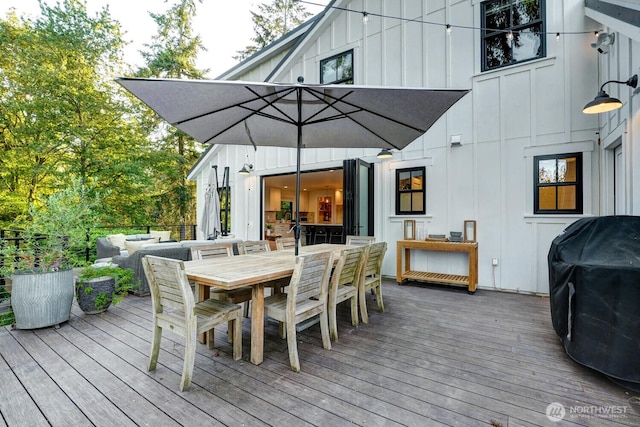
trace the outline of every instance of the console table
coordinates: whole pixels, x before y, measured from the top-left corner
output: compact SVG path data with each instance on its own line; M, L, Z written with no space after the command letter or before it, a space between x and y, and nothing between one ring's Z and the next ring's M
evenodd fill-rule
M475 293L477 287L478 269L478 242L456 242L434 241L408 240L398 240L397 245L397 281L399 284L407 280L423 281L448 284L463 285L467 287L469 293ZM467 253L469 262L468 271L468 276L411 270L410 259L410 253L412 249L424 251L434 251Z

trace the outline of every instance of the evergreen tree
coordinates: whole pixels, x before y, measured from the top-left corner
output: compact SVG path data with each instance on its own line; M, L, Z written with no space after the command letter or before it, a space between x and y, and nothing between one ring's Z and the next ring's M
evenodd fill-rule
M234 59L243 60L265 47L301 24L311 15L302 4L294 0L274 0L269 4L262 4L258 6L259 11L258 13L251 11L253 26L256 37L251 39L255 44L247 46L244 50L238 52Z
M155 125L157 131L153 134L161 136L155 140L158 175L155 177L158 183L157 190L153 195L156 208L163 213L161 220L166 223L195 223L195 184L185 181L189 169L199 157L204 148L195 140L174 128L167 126L164 121L158 120ZM204 50L200 36L193 34L192 24L196 11L196 2L192 0L180 0L163 14L150 13L157 26L157 33L150 44L145 44L146 51L141 52L147 65L136 73L142 77L201 79L208 70L198 70L195 65L198 52Z

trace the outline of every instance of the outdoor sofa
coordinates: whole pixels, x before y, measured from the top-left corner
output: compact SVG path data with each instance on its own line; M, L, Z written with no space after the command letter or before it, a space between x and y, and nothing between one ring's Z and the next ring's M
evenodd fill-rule
M145 243L149 235L133 235L128 237L141 244L134 250L122 250L119 246L111 244L107 238L98 238L97 242L98 258L97 262L111 262L123 268L134 270L134 281L140 284L134 289L133 293L140 296L150 295L149 285L142 266L142 258L147 255L151 255L185 261L191 260L191 247L198 245L208 245L218 243L234 243L234 253L238 255L236 243L242 241L238 239L200 240L185 240L178 242L174 241Z

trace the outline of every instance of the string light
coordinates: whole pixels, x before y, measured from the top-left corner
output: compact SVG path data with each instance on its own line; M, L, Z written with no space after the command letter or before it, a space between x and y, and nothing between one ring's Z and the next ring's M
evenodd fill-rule
M596 38L600 31L586 31L564 32L533 32L529 30L517 31L485 27L480 27L460 25L455 25L417 19L412 19L375 13L364 11L360 11L334 6L329 6L310 1L298 0L298 2L310 5L333 9L353 13L358 13L362 15L363 23L366 24L371 16L383 18L400 20L406 22L413 22L421 24L441 26L446 28L448 33L454 28L477 30L487 32L506 33L509 40L522 33L540 35L540 36L549 35L555 35L558 41L561 35L581 35L594 33Z

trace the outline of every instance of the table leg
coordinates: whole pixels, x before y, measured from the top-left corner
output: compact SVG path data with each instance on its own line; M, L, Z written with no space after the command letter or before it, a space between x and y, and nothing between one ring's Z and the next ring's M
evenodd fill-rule
M477 288L478 276L478 251L477 247L469 251L469 280L468 293L475 293Z
M397 245L396 258L396 280L399 285L402 281L402 257L403 247L399 244Z
M196 282L196 295L197 297L196 302L204 301L210 297L210 287ZM205 344L206 344L206 333L203 333L199 335L199 342Z
M251 310L251 362L255 364L259 364L263 362L264 332L264 285L263 283L254 286L252 291Z

